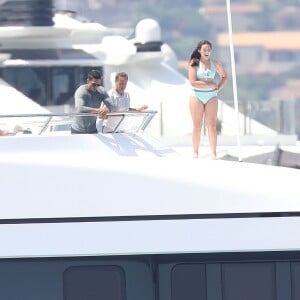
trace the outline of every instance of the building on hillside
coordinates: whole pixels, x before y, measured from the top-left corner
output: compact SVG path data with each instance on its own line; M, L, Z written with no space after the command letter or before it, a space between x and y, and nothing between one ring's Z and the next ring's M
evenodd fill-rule
M259 32L237 33L233 33L233 39L235 55L236 72L239 74L256 73L271 73L278 74L295 68L300 65L300 45L299 41L300 31L275 31L271 32ZM217 35L217 43L219 59L226 64L230 64L229 57L229 37L228 33L221 33Z
M280 100L284 99L289 100L300 99L300 79L291 79L287 81L286 85L278 87L278 88L273 90L271 94L271 98L276 100Z
M277 31L275 32L261 32L239 33L234 33L233 37L236 71L237 75L248 74L259 74L267 73L276 75L280 75L283 73L300 67L300 46L299 39L300 31ZM300 100L300 81L286 78L286 84L272 90L269 96L269 101L264 104L268 116L272 116L274 125L270 127L277 128L278 132L287 133L295 132L300 136L299 114L295 108L299 106ZM229 37L227 33L222 33L217 35L218 59L223 62L226 68L230 70ZM259 111L260 115L262 111L260 107Z
M254 15L262 12L262 6L258 4L245 4L233 3L231 6L231 12L235 30L241 31L245 30L255 21ZM207 5L199 8L199 13L206 19L210 22L212 27L213 31L217 33L220 32L228 32L227 9L226 5Z

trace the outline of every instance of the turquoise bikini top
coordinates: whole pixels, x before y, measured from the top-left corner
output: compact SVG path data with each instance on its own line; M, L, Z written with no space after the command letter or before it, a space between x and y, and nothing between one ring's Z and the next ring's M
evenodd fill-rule
M214 64L212 60L210 64L210 69L205 70L203 67L201 62L199 62L199 66L197 68L197 79L201 79L210 80L214 79L214 78L216 74L216 69Z

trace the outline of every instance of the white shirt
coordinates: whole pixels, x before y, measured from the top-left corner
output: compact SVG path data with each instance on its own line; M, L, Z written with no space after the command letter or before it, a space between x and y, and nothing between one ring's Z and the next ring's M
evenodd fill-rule
M125 92L121 95L113 88L108 91L109 98L110 96L110 101L113 106L114 107L110 110L113 112L129 111L130 105L130 96L128 92Z

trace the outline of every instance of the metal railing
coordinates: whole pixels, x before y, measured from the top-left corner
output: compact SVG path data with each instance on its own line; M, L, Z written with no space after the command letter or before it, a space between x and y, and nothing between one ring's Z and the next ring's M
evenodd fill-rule
M89 113L37 113L33 114L12 114L0 115L0 128L6 124L5 119L17 119L18 121L17 125L21 127L21 123L26 125L30 132L30 126L38 127L39 129L36 134L41 135L46 132L60 131L55 124L66 125L62 128L71 127L72 118L77 117L83 117L96 116L95 114ZM139 112L134 111L120 112L107 113L106 117L103 121L102 133L129 132L133 132L144 131L157 112L158 111L148 110L147 111ZM50 127L51 123L55 126Z

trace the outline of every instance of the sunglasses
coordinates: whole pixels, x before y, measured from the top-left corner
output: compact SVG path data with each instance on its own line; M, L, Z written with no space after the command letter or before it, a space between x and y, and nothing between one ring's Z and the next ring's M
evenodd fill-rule
M102 85L101 84L93 83L90 84L94 87L98 87Z

